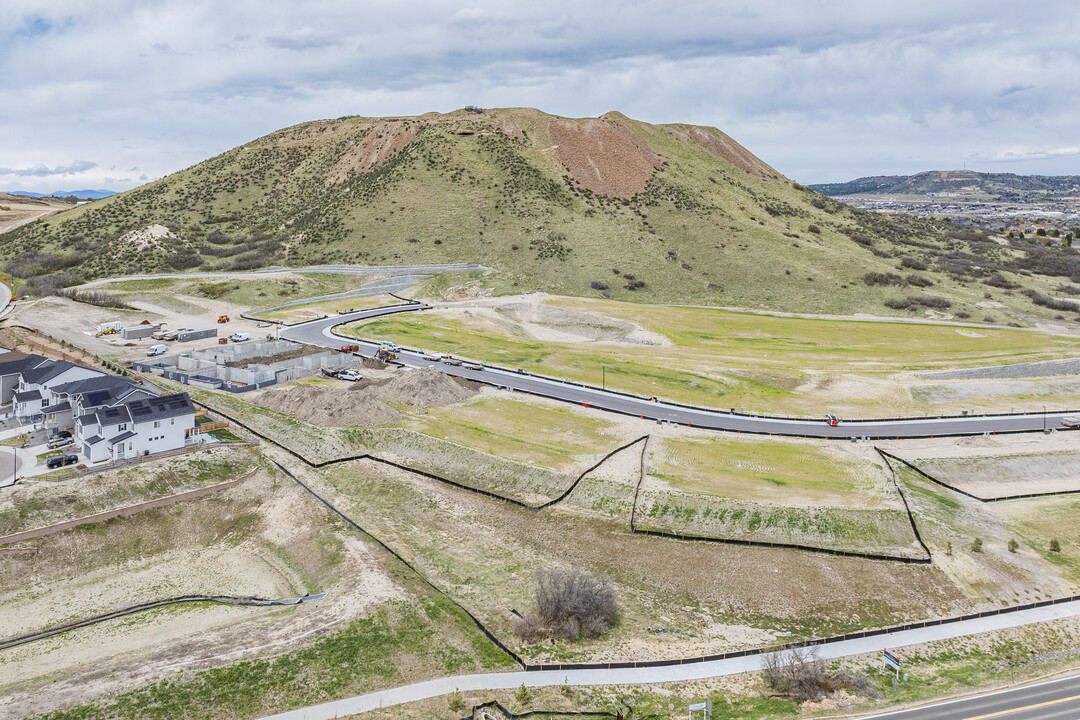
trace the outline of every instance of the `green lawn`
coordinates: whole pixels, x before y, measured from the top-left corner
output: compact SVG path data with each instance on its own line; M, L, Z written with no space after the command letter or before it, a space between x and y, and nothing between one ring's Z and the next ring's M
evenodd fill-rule
M581 343L542 341L531 338L512 325L477 316L433 311L419 315L389 317L354 326L344 331L365 338L391 339L403 345L441 351L488 362L650 396L725 409L731 407L748 411L816 415L829 411L863 415L898 415L932 411L934 406L911 398L905 387L894 378L895 373L1034 361L1076 355L1080 350L1080 339L1022 330L881 322L799 319L702 308L634 305L625 303L559 299L559 306L599 313L635 323L672 341L670 346L651 346L617 343Z
M605 419L583 416L565 408L547 406L508 398L483 397L465 405L429 409L422 415L408 415L402 425L434 437L444 439L494 455L558 470L565 469L583 455L604 454L621 441L615 433L615 424Z
M871 463L838 458L826 451L804 443L776 441L713 439L681 439L665 438L653 454L650 474L664 480L673 488L684 492L729 498L778 502L795 497L819 503L842 505L881 505L880 492L876 497L867 492L869 483L877 479L876 486L883 486L888 478Z

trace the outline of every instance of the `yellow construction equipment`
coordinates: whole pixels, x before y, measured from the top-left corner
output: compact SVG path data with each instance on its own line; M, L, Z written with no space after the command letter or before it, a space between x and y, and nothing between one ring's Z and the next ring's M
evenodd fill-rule
M96 333L96 337L100 337L113 334L118 334L119 330L112 328L106 328L101 330Z

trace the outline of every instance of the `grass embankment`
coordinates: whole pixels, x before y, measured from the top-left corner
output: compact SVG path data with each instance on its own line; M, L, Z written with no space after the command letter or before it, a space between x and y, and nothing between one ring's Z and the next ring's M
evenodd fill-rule
M1075 586L1080 586L1080 501L1072 497L1057 497L1044 499L995 504L991 511L1003 520L1020 539L1046 562L1055 567ZM1061 551L1053 551L1050 544L1057 539Z
M473 448L489 454L559 470L567 470L578 462L582 457L605 453L621 442L614 423L602 418L588 417L566 408L499 397L481 397L466 404L426 409L422 415L410 414L401 425L422 433Z
M661 530L694 536L790 543L841 550L907 556L924 555L916 544L905 512L881 466L856 457L842 458L806 442L751 439L665 439L654 446L648 475L639 498L636 526L643 529Z
M201 581L204 587L186 587L185 592L208 591L263 594L268 567L282 582L300 582L300 586L279 591L350 593L380 572L387 577L373 579L374 588L393 584L392 597L383 597L373 588L363 608L339 625L274 658L243 660L208 670L184 670L115 697L43 715L51 720L217 718L225 711L237 717L255 717L338 698L445 675L513 668L512 660L494 646L452 602L420 581L411 571L373 545L365 545L366 536L350 528L289 481L280 479L246 495L232 492L224 498L209 498L35 541L38 552L23 562L22 572L35 572L40 582L53 582L75 569L97 584L122 585L129 573L147 581L147 569L168 559L168 573L155 586L134 595L178 593L169 583ZM175 634L177 622L206 623L206 617L217 617L216 635L223 633L221 613L227 613L228 627L241 626L236 637L208 641L196 651L210 654L261 643L271 628L290 637L298 631L288 625L293 615L321 611L314 605L269 612L186 605L168 627ZM154 631L169 619L152 614L137 615L117 626L103 625L61 636L63 646L79 650L88 633L97 638L101 663L109 660L110 639L118 632L125 638L124 653L141 646L132 639ZM291 502L287 512L310 522L291 523L289 533L282 533L272 512ZM0 558L0 577L6 581L15 568L13 560ZM77 601L86 603L85 578ZM376 560L359 562L371 550ZM338 619L340 610L320 621ZM82 604L68 612L83 612Z
M337 314L390 305L401 304L402 300L386 295L370 295L334 300L322 301L275 310L262 311L250 313L251 317L261 320L286 324L292 324L333 314ZM281 303L263 303L263 306L277 304ZM365 281L370 281L370 278L361 278Z
M478 360L639 394L718 408L757 412L820 415L830 411L890 416L933 410L933 404L912 400L903 384L891 377L897 373L1044 360L1080 353L1080 339L1012 329L968 328L938 325L792 318L689 307L644 306L621 303L562 299L557 304L635 323L672 341L670 346L577 343L535 340L510 323L497 323L483 316L433 311L414 316L394 316L342 329L345 333L367 338L390 339L403 345L447 352Z
M85 476L76 487L43 485L17 486L9 491L0 502L0 536L24 530L82 517L155 499L234 479L259 462L259 456L253 448L234 447L215 449L171 459L167 463L159 462Z

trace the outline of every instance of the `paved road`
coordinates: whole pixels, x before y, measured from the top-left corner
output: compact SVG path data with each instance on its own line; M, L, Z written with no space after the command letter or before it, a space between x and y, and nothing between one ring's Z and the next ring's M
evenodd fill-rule
M1074 720L1080 717L1080 676L1071 676L1054 680L913 709L870 716L864 719L899 720L973 720L995 718L1003 720Z
M1074 413L1060 412L1007 415L871 420L845 420L837 426L830 426L822 419L752 416L697 407L689 407L563 382L557 379L521 374L515 371L487 366L484 370L469 370L423 359L419 352L405 350L400 353L400 362L407 367L433 367L472 380L629 415L709 429L764 434L848 439L852 438L885 439L954 435L970 435L1063 429L1062 418ZM354 338L338 335L333 332L333 326L397 313L416 311L421 307L414 304L371 309L307 322L282 329L279 337L306 344L334 348L357 342ZM360 342L360 353L371 356L377 349L374 343Z
M469 691L547 686L567 684L576 686L625 685L677 682L727 676L761 670L761 655L751 655L708 662L644 668L491 673L453 676L371 693L273 715L265 720L327 720L451 693L455 690ZM842 641L819 647L819 656L826 660L869 653L880 653L883 647L894 649L932 641L968 636L1062 618L1080 615L1080 600L1006 614L899 632L881 636ZM914 715L903 720L954 717L932 714ZM1020 716L1026 720L1055 717L1051 715ZM954 716L970 720L979 716L978 711L969 715ZM1075 714L1060 717L1076 718Z

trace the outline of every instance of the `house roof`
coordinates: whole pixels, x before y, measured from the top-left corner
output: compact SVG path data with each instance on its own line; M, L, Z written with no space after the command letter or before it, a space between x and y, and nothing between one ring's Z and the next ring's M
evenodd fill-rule
M42 356L34 354L27 354L19 352L12 352L3 355L0 361L0 376L7 376L20 373L50 361L46 358Z
M92 437L85 440L86 445L94 445L100 443L105 439L100 435L96 435Z
M71 406L69 402L65 402L54 405L50 405L42 409L43 414L48 415L71 410Z
M129 430L121 433L114 437L109 439L108 442L110 444L114 444L122 442L135 436L137 433L131 430Z
M133 401L122 407L128 408L134 422L139 423L194 414L194 407L187 393L175 394Z
M115 407L107 407L99 408L95 414L97 423L101 425L108 425L133 421L127 405L120 405Z
M16 402L24 402L38 399L42 399L43 395L38 389L31 390L14 393L14 398Z
M42 384L70 369L76 367L76 365L66 360L54 361L49 360L45 363L31 368L25 369L22 373L22 377L25 382L31 384Z
M134 387L136 383L131 379L118 376L102 375L95 377L77 380L63 383L52 388L54 393L72 395L85 395L107 391L114 395L118 394L127 388Z

